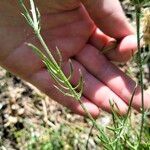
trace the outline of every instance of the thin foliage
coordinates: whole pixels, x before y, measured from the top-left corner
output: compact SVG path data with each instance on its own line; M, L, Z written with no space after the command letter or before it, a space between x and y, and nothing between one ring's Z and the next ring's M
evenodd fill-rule
M149 0L130 0L135 6L136 17L137 33L137 41L138 45L137 62L139 67L140 77L141 92L142 94L141 99L142 103L141 112L142 112L141 125L140 129L133 129L132 126L131 117L132 107L132 103L137 86L134 88L126 116L119 116L116 110L117 106L112 99L110 100L110 104L112 111L112 116L113 124L111 127L107 127L106 129L97 123L96 121L87 110L81 100L81 96L83 91L83 78L81 70L79 70L80 74L80 78L78 84L74 87L71 85L70 80L72 77L74 70L73 66L70 59L70 74L67 78L61 69L62 63L62 59L61 54L59 48L57 48L57 53L59 57L61 62L57 63L50 50L46 44L41 34L41 27L40 23L41 17L40 13L38 9L35 5L33 0L30 0L30 9L29 11L25 5L23 0L18 0L22 8L23 12L22 14L31 28L33 29L36 36L43 47L45 51L44 52L31 43L26 44L32 48L33 52L35 52L43 62L47 68L50 75L56 84L53 86L66 96L70 96L80 103L87 116L93 124L93 125L98 131L98 137L105 150L120 150L129 149L133 150L144 149L149 149L150 145L150 135L143 131L147 130L145 124L145 120L147 112L144 109L143 78L143 67L142 50L140 42L141 42L140 28L141 8L145 7L149 5ZM146 136L148 140L142 141L143 137ZM86 144L86 148L88 148L88 140ZM89 137L90 137L92 130L90 130Z

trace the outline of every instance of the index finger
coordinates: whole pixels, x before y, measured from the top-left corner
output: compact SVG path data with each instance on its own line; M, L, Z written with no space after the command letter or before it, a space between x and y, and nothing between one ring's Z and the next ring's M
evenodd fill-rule
M119 39L120 39L126 36L134 33L132 28L127 19L123 11L119 1L117 0L93 0L81 0L83 4L87 10L90 16L98 27L106 34L114 38Z

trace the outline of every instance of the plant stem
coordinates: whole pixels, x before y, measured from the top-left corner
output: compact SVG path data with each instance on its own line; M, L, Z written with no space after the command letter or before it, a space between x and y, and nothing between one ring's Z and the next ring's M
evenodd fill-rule
M86 114L88 118L92 121L93 125L97 128L102 135L104 139L108 144L109 142L109 140L100 127L97 123L96 121L89 112L84 105L79 96L77 92L75 91L65 75L64 74L61 69L58 65L54 58L49 50L49 49L46 44L41 35L40 32L36 31L35 30L36 35L38 38L41 44L45 50L51 60L53 61L57 68L60 68L58 69L59 73L59 74L69 89L74 96L74 97L80 104L82 108Z
M54 64L57 64L50 51L49 50L49 49L46 44L41 35L40 32L36 31L35 32L35 33L41 44L45 50L48 55L48 56L51 60L51 61L56 63Z
M92 134L92 131L94 127L94 123L90 129L87 140L85 148L87 149L85 150L88 150L88 146L91 134Z
M135 5L136 15L136 20L137 32L137 36L138 52L137 54L138 58L138 62L140 77L141 94L141 102L142 106L141 110L142 114L140 131L139 136L139 142L138 144L140 145L142 138L143 129L144 123L144 117L145 113L144 106L144 91L143 76L143 69L142 62L142 58L141 54L142 54L141 50L140 39L140 22L141 6L139 5Z

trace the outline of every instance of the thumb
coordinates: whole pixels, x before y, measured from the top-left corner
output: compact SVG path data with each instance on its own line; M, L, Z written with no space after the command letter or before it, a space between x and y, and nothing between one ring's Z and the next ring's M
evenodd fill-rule
M123 11L119 1L117 0L81 0L82 3L87 10L90 16L98 27L106 34L112 37L119 39L131 34L133 34L133 30L131 26L127 20L127 19Z

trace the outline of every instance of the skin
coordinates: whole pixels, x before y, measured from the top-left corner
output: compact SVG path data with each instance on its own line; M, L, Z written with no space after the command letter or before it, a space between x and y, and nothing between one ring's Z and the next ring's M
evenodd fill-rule
M125 62L131 58L136 49L136 39L134 35L133 30L127 20L118 1L116 0L81 0L83 1L75 0L52 0L50 1L45 0L41 1L37 1L37 5L41 13L42 19L42 34L47 44L58 61L56 53L56 46L60 49L63 59L62 65L65 74L68 75L69 71L69 66L68 59L71 58L74 68L74 73L71 82L73 85L77 84L80 75L79 70L81 68L84 79L84 89L82 98L81 98L85 106L91 114L95 117L99 115L100 109L110 111L109 99L113 99L117 105L120 114L125 114L133 92L135 87L135 82L116 67L111 61ZM72 110L72 111L84 116L84 112L78 102L71 98L63 95L53 87L54 82L50 77L44 65L41 61L25 43L28 42L32 43L39 47L41 47L30 28L29 28L24 19L20 14L20 10L17 1L9 0L0 0L0 16L1 20L0 25L0 65L25 80L29 82L45 93L53 99ZM133 107L138 110L141 108L141 93L139 85L136 90L133 102ZM108 51L103 54L102 51L107 47L112 46L112 40L117 40L117 47ZM150 94L145 92L145 108L150 108Z

